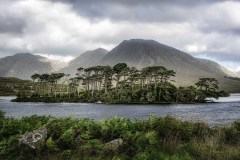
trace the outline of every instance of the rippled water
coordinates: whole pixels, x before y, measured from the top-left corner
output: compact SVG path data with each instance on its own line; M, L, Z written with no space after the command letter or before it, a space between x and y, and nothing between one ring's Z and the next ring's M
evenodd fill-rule
M40 103L19 103L11 102L9 101L15 97L0 97L0 110L6 111L6 116L10 117L19 118L25 116L29 116L34 114L41 115L51 115L57 117L63 117L72 116L78 118L86 117L97 120L101 119L105 119L114 116L121 116L129 118L146 119L152 114L159 116L164 116L168 115L176 117L180 119L186 120L201 121L205 122L212 126L219 125L229 124L235 121L240 121L240 94L233 94L229 97L217 100L218 103L192 104L180 104L158 105L112 105L98 104L76 103L56 103L52 104Z

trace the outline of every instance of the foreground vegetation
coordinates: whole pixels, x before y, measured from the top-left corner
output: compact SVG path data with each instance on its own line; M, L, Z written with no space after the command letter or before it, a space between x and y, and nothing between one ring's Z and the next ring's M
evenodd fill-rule
M114 117L108 120L96 121L88 119L82 119L66 118L60 119L44 116L37 116L25 117L21 119L5 118L1 112L0 117L0 159L16 160L27 159L47 159L51 160L58 159L58 160L65 159L94 159L126 159L124 160L136 159L140 160L144 159L154 160L152 159L167 160L188 160L192 159L205 160L211 159L224 160L240 160L240 123L236 122L228 127L209 128L206 124L181 121L170 117L160 118L152 116L147 120L131 120L118 117ZM47 127L47 137L43 144L35 149L31 149L26 146L19 146L19 139L25 132L35 130L42 127ZM110 150L105 143L118 138L123 138L123 144L116 150Z
M172 70L170 70L162 66L151 66L143 68L140 71L133 67L131 68L124 63L118 63L114 67L106 66L97 66L86 68L79 68L76 77L70 79L70 75L61 73L45 74L34 74L32 77L34 84L32 92L20 92L14 101L19 102L96 102L100 101L106 103L189 103L204 102L208 98L216 98L229 95L225 92L219 90L218 81L214 78L201 78L194 86L184 87L176 87L171 79L176 73Z

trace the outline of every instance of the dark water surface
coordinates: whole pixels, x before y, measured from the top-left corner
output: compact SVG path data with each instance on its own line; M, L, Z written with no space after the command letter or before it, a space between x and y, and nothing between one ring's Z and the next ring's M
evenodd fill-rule
M15 97L0 97L0 110L4 111L8 117L20 118L24 116L29 116L34 114L41 115L50 115L56 117L65 117L72 116L78 118L86 117L97 120L101 119L105 119L114 116L122 116L128 118L146 119L152 114L158 116L166 116L168 115L176 117L180 119L187 120L200 121L205 122L212 126L219 125L227 125L235 121L240 121L240 94L232 94L231 96L226 98L222 98L217 101L218 103L192 104L180 104L158 105L112 105L98 104L76 103L56 103L52 104L40 103L21 103L11 102L9 101Z

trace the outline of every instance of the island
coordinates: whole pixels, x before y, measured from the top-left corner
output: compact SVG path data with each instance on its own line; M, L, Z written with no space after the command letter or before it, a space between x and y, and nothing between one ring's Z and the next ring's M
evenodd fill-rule
M32 89L30 91L20 92L17 94L17 98L12 101L17 102L37 102L58 103L63 102L96 103L119 104L152 104L175 103L203 103L209 98L217 98L225 96L229 96L229 94L223 90L219 90L218 81L214 78L200 78L198 82L195 83L195 86L188 86L183 87L174 85L174 80L172 79L176 74L175 70L170 70L163 66L150 66L139 69L129 66L125 63L118 63L112 67L110 66L94 66L86 68L81 67L77 69L78 72L75 77L71 77L70 74L58 73L46 74L35 74L31 76L33 83Z

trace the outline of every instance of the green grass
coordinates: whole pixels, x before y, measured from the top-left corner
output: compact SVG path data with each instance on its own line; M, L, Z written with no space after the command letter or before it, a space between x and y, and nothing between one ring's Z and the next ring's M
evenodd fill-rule
M197 123L186 121L181 121L171 117L165 117L163 118L151 116L148 120L131 120L119 117L113 117L109 119L100 121L95 121L88 119L62 118L64 119L34 115L36 116L26 117L19 119L5 118L0 115L0 156L4 159L46 159L53 160L72 159L76 160L87 159L114 159L118 160L123 159L127 160L134 159L140 160L144 159L155 160L153 159L172 160L189 160L187 159L208 160L212 159L221 160L236 160L240 159L240 123L236 122L227 127L223 127L211 128L207 125L203 123ZM32 131L44 126L48 129L48 138L43 146L34 151L18 145L18 140L21 135L28 131ZM118 138L123 138L123 145L116 151L109 150L105 145L105 143Z

